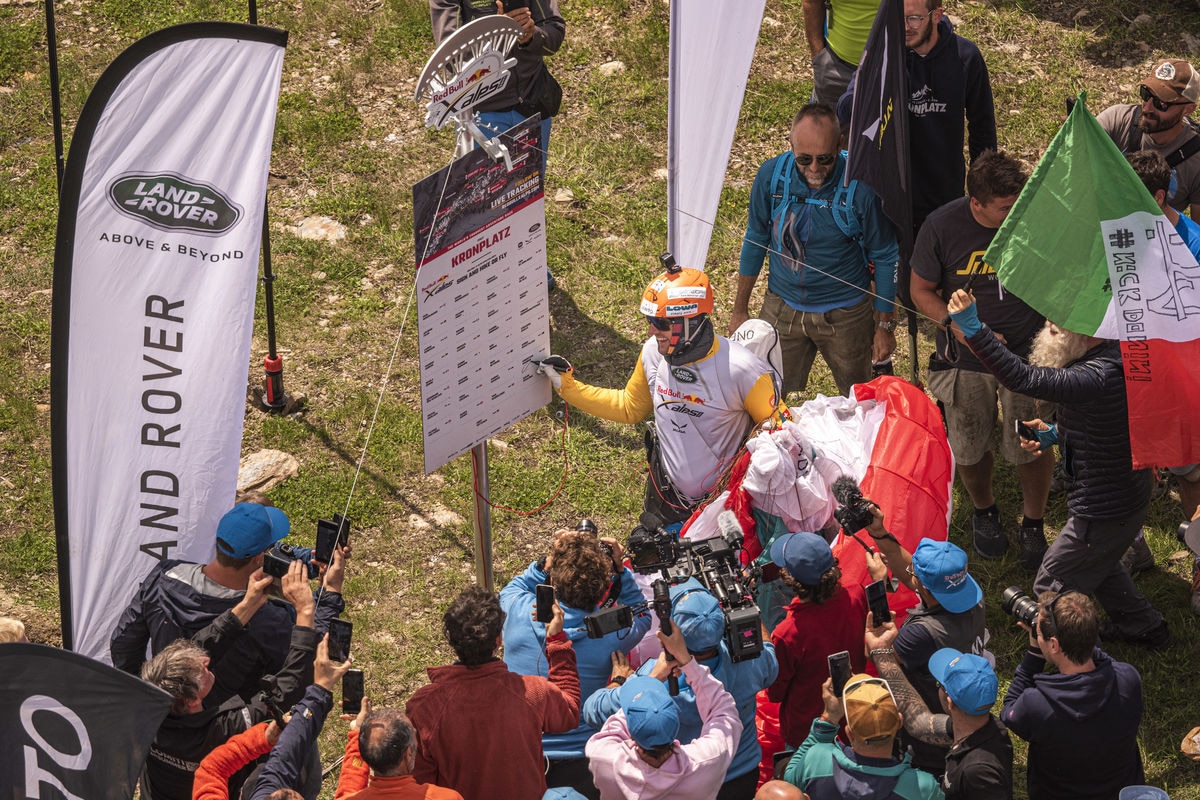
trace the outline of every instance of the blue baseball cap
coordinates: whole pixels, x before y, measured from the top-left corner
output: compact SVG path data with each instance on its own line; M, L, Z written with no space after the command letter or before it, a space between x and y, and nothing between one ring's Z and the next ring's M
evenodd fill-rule
M819 535L807 532L799 532L781 535L772 543L770 554L773 562L786 570L799 583L808 586L816 586L824 574L835 565L835 559L827 542Z
M673 743L678 734L680 722L676 704L661 681L645 676L635 676L628 679L620 689L620 700L630 734L636 743L644 748L649 749Z
M976 716L988 714L996 700L998 692L998 679L992 666L985 658L972 654L964 654L952 648L941 648L929 658L929 671L944 689L956 706L964 713Z
M723 637L726 625L724 613L715 597L694 579L690 579L685 583L672 587L672 620L679 626L689 652L701 652L716 647Z
M228 556L241 559L259 555L287 536L290 526L287 516L277 508L256 503L241 502L237 504L222 516L218 524L216 535L218 550Z
M913 573L941 605L951 612L956 613L967 611L982 601L983 593L976 581L969 574L967 569L968 555L959 547L947 541L939 541L923 538L912 555Z

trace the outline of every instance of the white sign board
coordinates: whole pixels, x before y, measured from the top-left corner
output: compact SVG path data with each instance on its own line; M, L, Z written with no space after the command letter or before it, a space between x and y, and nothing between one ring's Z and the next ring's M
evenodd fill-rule
M512 172L477 149L414 186L420 364L425 471L430 472L550 402L551 386L530 361L550 354L544 202L541 169L540 122L535 116L500 137L514 157Z

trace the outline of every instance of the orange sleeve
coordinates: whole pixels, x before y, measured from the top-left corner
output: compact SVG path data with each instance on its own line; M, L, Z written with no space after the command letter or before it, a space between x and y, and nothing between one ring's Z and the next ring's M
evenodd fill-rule
M271 747L266 737L268 723L263 722L233 736L209 753L201 762L194 776L192 800L230 800L228 780L247 764L269 752Z
M369 774L369 768L361 758L358 745L358 730L353 728L349 732L339 781L334 796L334 800L342 800L366 788L368 784Z

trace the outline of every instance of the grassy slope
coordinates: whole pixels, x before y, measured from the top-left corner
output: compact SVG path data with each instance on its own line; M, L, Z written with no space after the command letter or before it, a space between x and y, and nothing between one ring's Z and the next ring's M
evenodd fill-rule
M427 130L410 95L430 47L427 9L423 0L310 0L304 4L265 2L259 20L291 31L273 160L270 198L279 336L287 362L287 387L309 395L309 411L299 418L246 416L245 450L278 447L299 457L302 473L272 493L304 532L317 517L342 509L354 484L349 514L361 525L348 595L357 633L356 657L368 673L368 692L379 702L399 703L424 680L423 665L449 660L439 632L440 608L472 576L470 468L462 458L430 476L422 475L415 335L405 314L413 277L410 185L449 161L451 135ZM551 296L554 350L569 355L589 382L616 386L625 380L643 333L632 310L665 240L665 182L654 174L666 164L666 5L662 0L592 0L563 4L570 33L554 69L566 88L566 108L554 126L548 193L570 188L574 204L547 202L551 266L563 289ZM0 259L0 608L30 619L37 639L52 642L57 625L49 465L49 294L56 207L43 22L36 5L0 4ZM1078 0L950 4L948 9L962 33L979 43L992 72L1002 147L1033 163L1059 123L1063 96L1087 88L1093 110L1127 99L1153 58L1185 51L1178 32L1198 29L1192 6L1155 8L1135 25L1143 6L1124 0L1093 7ZM727 316L750 182L760 161L783 148L786 120L811 89L798 0L769 0L707 265L719 288L718 318ZM640 432L575 414L565 452L571 468L554 503L533 518L497 509L494 513L496 577L501 582L539 553L549 532L584 515L620 536L629 529L641 499ZM1153 506L1149 539L1163 567L1139 582L1172 623L1178 643L1163 655L1113 647L1146 675L1147 719L1141 730L1148 777L1181 797L1200 798L1194 767L1174 754L1183 733L1194 724L1196 622L1187 611L1186 567L1168 567L1178 506L1166 498ZM150 3L143 0L72 0L57 6L64 108L68 131L103 66L137 37L166 24L204 18L240 20L245 6L230 2ZM518 509L534 509L553 495L563 473L562 406L554 403L496 439L490 452L493 502ZM349 227L348 239L336 245L299 240L284 229L315 213L334 217ZM997 606L989 610L1000 675L1010 674L1021 647ZM1008 584L1029 582L1011 559L971 566L992 598ZM1012 471L1002 466L997 477L1002 507L1012 513L1019 505ZM967 546L970 521L958 494L951 536ZM625 62L626 73L605 79L595 69L610 59ZM1056 499L1047 517L1060 525L1066 508ZM833 391L827 374L810 388Z

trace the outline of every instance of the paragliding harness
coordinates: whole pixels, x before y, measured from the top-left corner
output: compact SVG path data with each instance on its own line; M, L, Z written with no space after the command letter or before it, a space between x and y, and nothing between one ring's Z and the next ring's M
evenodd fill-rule
M792 177L795 172L795 155L789 151L777 158L771 182L771 246L787 260L794 272L802 269L805 258L809 227L808 209L797 207L807 205L828 208L840 231L862 249L863 234L861 221L855 211L854 200L859 181L853 179L847 186L838 186L832 201L807 196L808 188L805 184L805 197L791 190ZM869 262L864 249L864 259ZM800 227L799 239L796 231Z
M685 521L690 517L695 505L676 490L667 473L663 460L656 427L652 420L646 424L644 439L649 473L648 471L644 508L640 518L641 524L652 530L659 527Z

